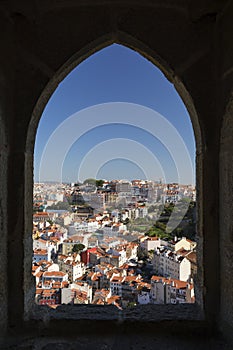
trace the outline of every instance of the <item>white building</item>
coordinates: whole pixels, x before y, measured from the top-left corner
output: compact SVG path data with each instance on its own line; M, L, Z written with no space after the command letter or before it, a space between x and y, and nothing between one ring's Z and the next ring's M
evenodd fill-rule
M113 276L110 280L110 290L111 296L114 295L122 296L122 284L124 277L118 276Z
M167 279L163 277L157 276L152 276L151 281L151 303L156 304L169 304L188 303L192 303L195 301L194 296L194 290L193 285L186 282L174 279Z
M63 218L64 226L67 226L71 224L72 222L72 216L68 214L68 216L66 213L66 216L65 214Z
M154 250L161 247L161 240L157 237L147 237L145 240L140 243L140 248L144 250L148 253L149 251Z
M153 267L155 273L161 276L168 277L179 280L184 281L188 281L190 277L191 273L191 263L186 257L179 255L172 251L168 249L164 248L160 248L155 251L154 254L152 261Z
M184 249L188 251L193 251L196 247L196 242L190 240L185 237L181 237L183 238L181 239L175 243L174 247L175 251L177 251L181 249Z
M127 260L126 248L122 247L121 247L114 249L115 248L110 248L107 252L108 255L117 256L119 257L119 266L121 266L125 263L126 263L128 259Z
M42 250L47 249L47 240L46 240L39 238L37 239L33 239L33 250L36 249L40 249Z
M78 278L84 275L86 271L86 267L84 263L82 262L77 262L73 261L72 257L68 257L68 258L62 260L60 259L58 263L59 265L60 271L67 273L69 281L73 282Z
M142 305L149 304L151 301L151 297L150 290L146 288L144 288L138 293L137 298L138 303Z

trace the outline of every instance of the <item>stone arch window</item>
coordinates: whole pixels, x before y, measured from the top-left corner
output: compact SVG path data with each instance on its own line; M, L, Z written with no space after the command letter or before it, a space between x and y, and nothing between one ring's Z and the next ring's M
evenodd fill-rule
M68 61L64 65L52 79L43 92L35 107L28 133L27 144L28 153L32 154L37 125L43 110L49 98L59 82L79 63L94 52L112 43L117 42L135 50L147 58L154 64L161 69L164 74L174 85L184 102L189 112L192 122L196 139L197 157L197 189L200 196L202 190L201 159L201 136L197 114L191 98L188 93L184 85L167 64L160 57L136 40L121 33L118 35L118 39L112 38L101 38L101 41L93 43L90 47L86 47L75 55ZM26 319L40 320L46 318L64 319L63 318L80 320L85 319L92 320L96 318L103 320L119 319L118 312L110 308L104 309L92 305L79 308L74 307L68 311L67 306L61 306L57 310L47 311L38 308L34 302L34 283L29 270L31 254L25 255L25 296L24 300L25 314ZM203 291L201 287L203 279L202 269L199 269L198 280L195 286L196 304L176 307L171 311L169 305L162 306L154 305L152 307L142 306L146 309L143 311L144 321L156 321L166 319L189 320L199 320L203 318ZM31 198L32 195L32 157L30 156L26 163L28 178L27 190ZM142 311L137 309L132 316L129 310L125 312L124 319L129 320L133 319L138 320L142 317ZM202 239L200 239L198 246L198 265L201 266L202 262ZM201 233L201 205L199 201L198 208L199 216L198 229ZM26 251L29 251L31 244L31 239L27 236L26 243ZM31 221L28 217L27 224L27 231L30 231ZM28 214L32 209L28 206Z
M116 128L116 124L114 123L123 123L122 126L126 126L124 125L126 124L132 128L132 126L137 128L138 126L138 130L141 130L141 127L143 131L144 129L146 134L148 132L150 133L154 133L152 134L156 137L154 138L160 137L160 140L162 140L165 147L165 148L167 147L168 148L170 152L177 148L180 149L179 145L177 145L176 140L176 135L174 132L173 137L172 137L169 132L169 126L168 122L166 125L166 116L165 119L161 119L164 117L160 116L161 120L163 120L164 124L161 124L163 125L159 127L159 123L160 119L155 115L154 114L154 119L149 119L149 120L146 118L148 113L146 109L142 110L144 109L138 105L138 107L136 104L134 105L132 110L133 112L133 120L132 122L132 118L127 118L125 114L127 110L127 114L132 114L131 110L128 103L125 102L123 106L123 110L122 112L120 112L122 109L119 109L119 102L113 103L115 102L111 102L112 107L110 106L107 102L107 106L103 107L101 105L101 111L99 116L99 114L98 107L94 106L91 106L91 108L95 110L94 111L92 114L89 110L89 113L91 113L91 117L87 114L85 119L85 116L84 118L82 117L83 113L82 111L79 111L77 117L75 113L75 115L68 118L69 121L72 123L73 127L70 126L69 128L65 127L66 122L65 121L61 124L60 124L59 128L63 126L63 128L66 128L67 142L64 143L64 148L70 147L71 148L72 143L76 141L76 139L77 139L85 134L83 130L86 130L82 128L80 124L80 117L81 119L81 123L84 125L81 125L85 127L87 121L90 118L92 118L91 127L90 127L88 122L87 126L88 124L88 128L92 128L89 130L95 130L94 128L96 127L96 123L97 121L97 126L98 126L102 127L107 125L111 127L108 129L110 133L110 135L106 136L107 142L105 139L104 146L105 144L104 148L110 149L111 145L110 147L106 147L106 143L112 145L112 149L116 151L115 152L113 151L110 158L111 158L111 160L116 157L116 153L118 156L119 154L117 151L118 147L120 146L119 143L125 142L126 144L126 141L129 148L130 146L131 145L133 145L134 151L132 152L132 146L131 147L131 148L130 152L126 152L126 148L128 147L125 147L123 153L122 152L122 151L120 152L123 158L124 154L126 154L132 157L134 152L134 156L133 159L139 163L137 164L141 164L143 165L145 170L149 170L149 173L151 177L153 171L148 169L147 163L146 165L145 162L143 162L141 158L146 158L147 160L147 155L144 151L144 157L140 157L139 156L140 152L140 148L138 143L135 142L132 133L132 131L130 134L128 129L127 131L127 137L124 132L124 138L121 138L121 141L117 140L118 139L111 140L111 128ZM56 146L56 151L55 151L57 155L55 160L54 156L50 156L49 159L51 160L48 160L48 158L46 163L44 162L42 166L46 171L46 173L52 172L53 176L56 174L60 176L59 174L59 170L62 165L62 164L59 160L61 157L63 160L63 155L65 155L65 151L64 154L62 149L61 152L60 151L58 156L57 150L58 146L57 146L58 144L61 149L61 145L63 142L63 137L64 133L60 132L58 137L56 137L56 131L52 133L54 134L49 137L52 137L48 140L47 138L47 142L46 147L48 144L51 145L51 139L53 138L55 139L52 144L55 144ZM126 48L121 45L113 45L113 47L109 47L108 45L109 50L106 51L108 52L103 52L103 56L106 60L106 56L105 56L106 54L109 61L109 59L111 60L115 53L116 52L118 52L118 55L120 50L121 55L121 59L124 60L128 58L129 60L132 59L132 63L137 63L137 68L138 70L141 66L143 69L144 65L143 65L144 63L147 68L146 62L147 61L143 62L143 58L138 55L138 57L136 60L136 56L134 59L129 56L133 54L132 50ZM174 100L178 100L179 102L177 102L178 104L178 111L179 109L179 108L182 103L181 101L180 103L179 99L175 92L173 87L168 88L168 86L165 84L169 84L168 83L167 79L163 77L160 77L160 75L162 75L155 66L150 65L151 71L151 74L155 73L154 74L156 75L151 75L154 77L150 79L152 79L156 80L157 74L158 76L157 80L158 79L161 79L161 83L163 86L163 81L165 86L167 86L168 92L167 91L167 95L168 95L166 104L170 105L170 101L169 99L170 93L173 93L172 96L171 103L171 104L174 103ZM181 156L179 159L183 158L182 159L181 162L176 162L178 154L178 152L174 152L172 155L175 163L177 166L178 174L182 176L180 177L183 178L182 170L184 173L185 171L185 170L189 169L189 179L193 176L193 170L191 175L190 173L191 168L190 170L191 163L188 163L188 159L186 156L186 152L183 153L185 153L182 158ZM95 164L95 166L99 167L99 162L100 164L101 160L106 163L109 160L107 159L106 161L106 157L104 151L104 150L102 147L102 142L101 144L93 146L92 144L92 146L94 149L94 151L96 155L97 156L93 156L93 149L92 150L91 155L92 153L92 159L98 159L98 164ZM54 117L56 113L56 109L55 107L55 112L53 112L53 107L51 106L57 103L55 102L56 100L59 105L60 101L57 101L55 97L50 105L49 110L50 110L49 115L50 113L50 119L54 114ZM67 82L65 85L65 87L61 87L59 91L58 92L59 95L65 96L65 91L67 91L67 83L69 87L69 83ZM135 108L137 108L137 110L143 117L143 118L139 124L139 121L136 122L134 121L135 119L136 112ZM184 116L182 112L180 112L180 119L181 121L184 120L184 123L187 123L189 119L189 117L185 112ZM114 111L112 109L112 113L111 114L111 109L109 110L108 107L110 107L113 109L116 109L117 111L117 116L115 120L114 118L114 122L112 125L112 118L111 118L108 117L112 114L115 115ZM142 92L146 95L149 95L150 93L149 88L147 91L146 87L146 83L144 86L142 83L143 87L139 90ZM138 81L140 85L140 83L136 74L137 69L132 69L129 74L130 74L130 78L132 79L132 74L136 75L136 76L134 81ZM97 68L98 70L98 67L95 66L96 62L94 56L91 61L89 63L90 70L92 73L92 65L94 64L95 69ZM158 180L160 176L159 175L159 171L160 169L153 167L151 168L154 169L153 174L154 176L154 173L156 177ZM89 85L93 85L92 84L91 76L93 73L87 75L87 72L88 68L85 68L86 76L87 77L90 79ZM104 112L107 107L108 114L107 112L107 117L106 121L102 118L101 117ZM122 87L124 92L123 94L124 96L124 101L126 101L127 100L128 96L126 90L125 91L122 85ZM108 97L109 90L108 92L109 88L106 89L106 91L103 87L103 92L101 96L100 99L102 96L102 95L105 96L105 90L106 92ZM82 77L83 76L82 69L80 75L80 71L78 74L78 70L75 74L74 72L74 76L76 75L77 77L81 75ZM90 87L90 93L88 88L88 95L94 95L93 90L92 91ZM161 132L162 134L164 133L165 135L168 134L170 135L169 139L163 136L161 136ZM144 67L145 71L145 79L147 79L147 73L149 78L150 73L149 75L147 71ZM82 96L82 93L80 98L79 96L79 100L83 100L82 99L81 97L84 96L84 100L85 100L87 92L83 95ZM177 182L181 183L180 184L190 183L192 182L187 182L181 180ZM114 93L113 95L113 99L117 99L118 96L117 93ZM97 56L97 65L99 61L99 60L104 59L104 58L99 58L101 57ZM80 84L77 84L77 90L80 91ZM149 104L154 102L153 100L155 99L151 98L150 99ZM165 170L165 176L169 176L170 175L168 171L167 170L167 174ZM98 153L98 156L96 152L99 152L96 150L100 148L101 150L102 151ZM90 160L90 155L89 157L89 162L91 162L93 167L93 160ZM183 166L184 162L186 165L184 166L186 167L181 169L181 165ZM144 69L140 74L139 76L142 76L144 72ZM71 108L73 107L72 104L73 101L68 99L71 103ZM162 109L162 106L158 103L157 103L160 109ZM70 77L71 81L73 81L72 74L72 72ZM130 94L129 95L129 100L130 102L132 98ZM88 161L88 160L85 160L85 163L87 167ZM45 176L42 171L42 183L43 181L43 176ZM105 69L102 69L101 75L102 74L103 74ZM85 155L85 159L88 159L88 157L89 156ZM115 66L117 70L117 64L114 64L114 68ZM156 134L157 129L161 130ZM153 93L153 88L151 88L151 93ZM141 142L140 145L142 144L143 147L143 141L139 141ZM153 224L148 224L148 229L151 225ZM120 115L125 116L122 118L120 118ZM151 145L154 141L155 144L155 140L151 141ZM142 140L142 137L139 136L139 139ZM123 66L124 71L127 69ZM41 133L37 136L39 136L39 140L40 138ZM151 161L153 162L154 161L155 163L156 159L155 159ZM134 175L135 178L141 178L139 177L138 177ZM93 131L92 135L95 135L95 131L94 133ZM113 147L113 142L115 146L116 144L116 147ZM160 99L157 96L156 100ZM81 135L79 130L82 130ZM126 51L129 54L127 55L126 56ZM109 79L107 79L107 84L109 81ZM47 120L49 119L47 113ZM45 123L46 121L46 114L45 116ZM160 163L162 161L161 157L160 159ZM109 154L107 154L107 157L109 157ZM114 88L114 92L116 89L117 88ZM96 121L94 119L93 116L95 117ZM154 69L154 73L152 70L152 69ZM73 120L73 122L72 122L69 120ZM105 124L106 122L110 124ZM190 135L189 132L188 133L187 131L188 135ZM151 134L148 134L148 138L149 136ZM156 169L158 172L158 173L156 173ZM130 90L129 87L127 90ZM170 115L167 112L168 116ZM99 96L98 94L97 92L97 96ZM122 96L122 92L120 95ZM147 98L147 102L148 104L148 100ZM170 110L172 109L170 106ZM86 110L85 108L84 112L85 114L85 110ZM38 170L36 173L38 174ZM148 61L147 64L149 65ZM145 149L144 147L143 152ZM97 73L100 74L100 72ZM98 131L96 132L97 134L98 132ZM159 154L159 152L156 153ZM149 162L148 162L149 164L151 163ZM185 214L186 213L182 214L185 215ZM111 82L111 77L110 79ZM157 93L157 90L155 90L156 91ZM138 91L137 94L138 96ZM173 94L175 95L174 97ZM96 101L96 96L95 99ZM101 157L102 154L102 159ZM59 166L57 165L60 164ZM95 169L94 166L93 168ZM35 172L35 167L34 170ZM56 169L55 171L53 170ZM82 177L81 180L82 182ZM153 178L148 178L151 179ZM111 68L110 70L112 70ZM110 75L111 76L111 72ZM112 80L114 81L114 79ZM112 83L114 84L114 82ZM155 88L156 89L156 85ZM145 92L144 90L145 88ZM76 119L76 123L75 121ZM77 121L78 119L78 123ZM150 120L150 122L148 121ZM74 133L73 131L74 129ZM125 158L127 158L126 156ZM68 174L67 172L66 174ZM72 182L71 180L70 182ZM166 182L168 182L167 180ZM110 65L111 67L111 64ZM94 84L95 86L95 83ZM157 88L158 90L158 87ZM111 88L110 89L111 91ZM121 104L122 106L122 103ZM78 105L79 107L79 104ZM109 120L110 119L110 122ZM77 123L79 124L76 124ZM133 123L135 124L132 124ZM128 139L125 139L126 138ZM80 146L79 147L80 149ZM48 148L47 149L48 151ZM74 152L73 153L74 155ZM139 157L139 160L138 158ZM83 166L83 163L82 164ZM37 176L38 178L38 175ZM83 179L84 181L84 178Z
M233 1L167 0L162 1L114 0L97 1L68 0L44 1L38 2L1 2L0 11L1 26L0 85L0 146L7 145L4 152L1 148L0 178L1 182L0 195L1 212L0 263L1 280L0 303L0 333L6 336L3 348L36 348L46 350L54 346L35 338L38 334L49 337L49 342L58 343L58 336L65 337L72 343L75 335L79 340L71 348L80 346L82 340L89 347L108 348L107 339L114 333L115 338L114 348L120 348L122 344L139 350L147 344L164 348L194 348L225 348L223 344L214 344L219 332L232 341L233 317L232 280L232 106L228 102L233 89L232 63L233 51L232 31L233 15ZM114 42L126 45L144 55L159 67L176 87L188 110L192 121L196 139L197 156L196 165L197 173L199 248L199 305L170 309L166 307L144 310L140 315L134 312L124 317L98 309L87 310L85 305L76 312L72 309L46 313L34 309L34 289L31 267L32 244L31 237L32 223L33 153L36 130L42 111L59 82L78 64L94 52ZM66 348L66 344L59 344L56 348Z

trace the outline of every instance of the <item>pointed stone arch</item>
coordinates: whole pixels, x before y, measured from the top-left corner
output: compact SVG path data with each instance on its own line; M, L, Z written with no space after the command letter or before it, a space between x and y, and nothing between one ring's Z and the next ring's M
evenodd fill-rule
M173 1L130 1L113 0L101 1L68 1L58 0L48 4L47 0L37 7L32 3L2 4L0 14L2 29L1 43L2 53L1 60L5 65L6 79L0 81L3 87L1 97L5 98L7 107L4 111L1 106L7 139L8 150L6 154L7 173L2 177L6 203L4 209L8 246L2 250L7 256L7 265L4 269L5 283L3 295L4 307L8 309L6 319L1 320L14 335L35 337L39 328L43 334L55 335L79 330L79 335L87 331L96 335L100 330L103 336L110 323L116 331L130 329L133 342L138 330L142 335L140 347L146 337L143 331L148 328L153 346L155 330L157 335L161 332L180 333L190 345L190 337L193 331L200 330L203 336L199 343L210 345L203 339L207 330L215 335L220 328L220 312L223 320L232 325L232 316L224 313L227 309L227 276L224 272L224 260L221 260L219 226L219 210L224 211L222 196L219 208L219 174L231 185L228 175L220 172L219 161L221 113L218 109L218 103L226 104L223 97L225 90L232 86L232 6L230 1ZM124 320L111 312L92 309L92 314L88 313L85 307L77 313L61 308L59 312L44 313L39 310L37 316L40 321L32 321L36 316L33 312L34 288L31 267L32 244L31 237L32 219L33 148L37 126L44 107L57 85L73 67L97 50L113 43L117 42L136 50L156 64L175 85L189 112L192 121L196 139L197 155L197 172L199 249L200 287L200 303L201 315L188 307L184 307L181 312L177 308L175 313L167 308L156 308L156 313L146 309L140 314L127 314ZM226 285L221 290L220 279ZM226 75L219 78L221 72ZM173 337L169 343L173 345ZM220 305L220 291L222 300Z
M37 127L43 111L49 99L56 88L61 81L79 64L94 53L114 43L117 43L136 51L150 61L163 72L165 76L174 86L184 103L189 113L195 135L197 155L196 161L197 173L198 209L198 215L199 219L198 224L199 239L198 252L198 278L195 282L195 292L199 311L194 311L195 317L200 318L202 314L203 302L203 273L202 218L202 202L200 198L202 198L202 164L203 160L202 155L202 150L203 144L198 116L192 98L181 79L177 76L171 65L163 59L161 55L145 44L134 37L121 31L114 31L103 36L85 45L67 60L61 64L60 68L53 75L46 84L42 92L35 105L29 125L27 135L26 151L25 170L25 185L26 193L25 202L26 234L25 240L26 244L26 251L24 260L25 268L25 293L24 297L25 311L27 317L37 314L36 318L40 318L41 311L35 309L34 300L34 284L31 277L31 271L30 267L31 255L30 251L31 247L31 241L30 234L32 211L31 205L33 181L33 151ZM161 319L166 316L166 309L160 315ZM173 317L177 317L174 312ZM58 312L58 318L60 317Z

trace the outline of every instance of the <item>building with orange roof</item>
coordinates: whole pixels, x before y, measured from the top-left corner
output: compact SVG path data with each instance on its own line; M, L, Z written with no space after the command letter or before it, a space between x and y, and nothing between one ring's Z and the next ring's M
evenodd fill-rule
M81 281L72 284L68 287L75 291L74 302L74 304L91 304L92 302L92 296L93 292L92 291L92 287L86 282Z
M35 299L37 304L42 305L46 305L50 306L55 305L59 305L61 301L61 296L60 289L53 288L51 289L41 288L37 288L36 290L36 294Z
M193 303L195 299L194 296L194 291L193 284L175 279L158 276L152 276L151 281L151 302L155 304L170 304L189 303Z
M196 247L196 242L192 241L189 239L185 237L183 237L175 243L174 247L175 251L177 251L181 249L182 248L186 249L188 251L193 251Z
M140 249L147 254L148 254L149 251L159 248L162 244L162 240L160 238L156 237L150 237L146 236L146 237L140 244Z
M95 291L92 303L98 305L103 305L107 304L107 300L110 296L110 291L108 289L102 288L103 289L98 289Z
M36 263L44 260L47 261L48 261L48 253L47 249L34 249L33 254L33 262Z
M111 296L114 295L122 296L122 284L124 277L118 276L113 276L110 280L110 288Z
M48 221L50 218L49 213L45 212L38 212L35 214L33 214L33 222L37 222Z
M68 274L64 272L60 271L45 271L42 276L42 287L43 289L46 285L48 288L48 284L49 286L53 286L51 285L56 282L61 282L68 281Z

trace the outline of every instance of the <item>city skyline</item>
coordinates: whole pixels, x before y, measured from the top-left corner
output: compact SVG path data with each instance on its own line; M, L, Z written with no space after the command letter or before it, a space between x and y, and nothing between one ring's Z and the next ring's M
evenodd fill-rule
M86 183L79 186L75 184L34 184L33 209L33 230L32 234L33 244L32 274L36 280L35 300L36 304L56 308L62 305L90 304L95 305L113 305L122 311L126 308L149 304L179 304L195 302L194 280L197 273L196 256L196 190L190 186L156 184L138 180L131 183L123 180L105 183L90 178Z

